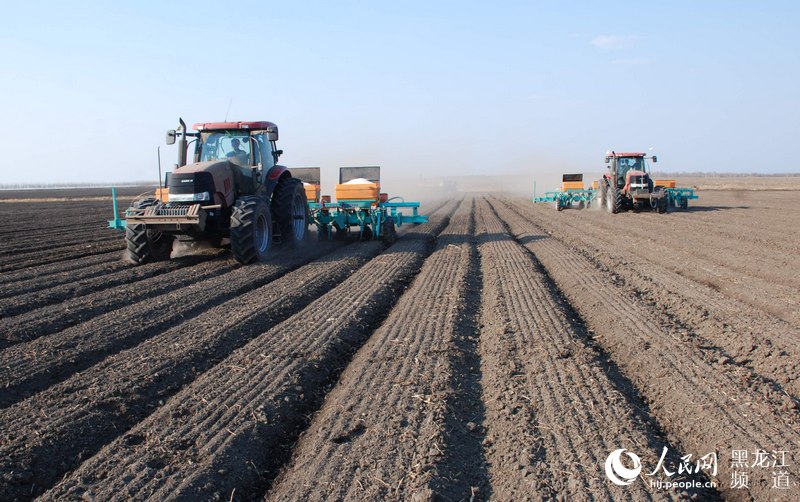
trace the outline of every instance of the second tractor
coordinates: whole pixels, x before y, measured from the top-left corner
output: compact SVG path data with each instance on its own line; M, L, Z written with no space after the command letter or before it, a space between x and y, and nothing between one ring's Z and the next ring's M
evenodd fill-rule
M657 163L657 156L647 157L645 153L617 153L612 151L606 155L605 161L609 166L607 171L601 179L599 185L600 204L606 207L610 213L617 213L627 209L652 209L660 213L666 213L669 202L669 197L665 187L656 185L651 177L647 159Z

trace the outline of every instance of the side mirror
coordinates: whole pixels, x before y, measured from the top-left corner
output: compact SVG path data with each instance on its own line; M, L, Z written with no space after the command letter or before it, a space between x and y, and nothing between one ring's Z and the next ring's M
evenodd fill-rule
M278 140L278 130L277 126L272 126L267 129L267 137L268 141L273 142Z
M652 160L655 164L657 161L657 156L655 155L652 156Z
M608 157L605 157L605 163L608 164L610 160L610 157L606 156Z
M173 145L176 141L176 131L174 130L168 130L166 134L166 144L169 145Z

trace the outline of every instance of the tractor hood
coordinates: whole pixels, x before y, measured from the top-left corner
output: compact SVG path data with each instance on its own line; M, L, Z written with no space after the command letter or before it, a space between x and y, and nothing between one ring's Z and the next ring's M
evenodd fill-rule
M213 160L211 161L200 162L179 167L175 170L173 174L184 174L200 172L210 172L218 170L231 170L231 162L227 160Z
M234 178L235 172L243 168L231 164L229 160L215 160L186 165L178 168L170 175L168 184L169 188L169 202L185 203L218 204L226 206L233 204L235 185Z

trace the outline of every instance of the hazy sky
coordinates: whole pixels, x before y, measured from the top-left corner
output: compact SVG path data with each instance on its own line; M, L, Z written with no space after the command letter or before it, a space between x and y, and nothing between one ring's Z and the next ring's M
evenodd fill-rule
M599 170L606 149L639 150L655 147L661 170L800 172L794 147L800 139L800 3L791 1L545 2L388 1L384 2L24 2L2 1L0 105L3 154L0 163L0 183L156 180L156 148L161 144L164 167L174 164L176 148L164 145L164 130L176 127L179 115L189 122L223 120L230 101L230 120L271 120L279 125L286 166L382 165L385 173L397 176Z

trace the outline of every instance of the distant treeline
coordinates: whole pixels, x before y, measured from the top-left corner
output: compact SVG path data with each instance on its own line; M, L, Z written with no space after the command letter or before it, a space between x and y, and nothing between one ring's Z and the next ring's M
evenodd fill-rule
M731 178L754 177L799 177L800 173L736 173L714 172L672 172L654 171L652 176L662 176L696 178Z
M14 190L37 189L70 189L93 188L126 187L133 187L142 186L147 187L156 186L158 183L151 181L141 181L137 182L132 182L110 183L106 182L92 183L0 183L0 190Z

